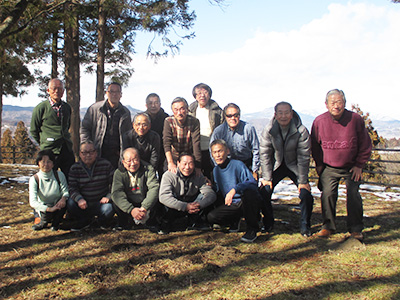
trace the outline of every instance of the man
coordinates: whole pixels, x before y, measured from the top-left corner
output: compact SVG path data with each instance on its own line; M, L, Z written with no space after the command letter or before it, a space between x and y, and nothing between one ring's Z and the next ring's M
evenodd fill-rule
M202 155L201 161L203 174L209 178L211 178L213 167L210 156L209 147L211 135L215 128L223 122L223 111L215 101L211 99L212 91L210 87L202 82L193 87L192 93L193 97L197 100L189 105L189 113L200 121L200 147Z
M321 199L323 223L322 230L316 234L319 237L328 237L336 231L336 226L335 222L336 214L336 204L338 196L338 185L341 178L345 179L347 193L347 226L352 237L363 241L363 208L362 199L359 192L359 187L362 176L362 168L368 160L371 154L372 144L363 119L358 114L345 109L346 99L342 90L335 89L328 92L326 98L325 103L328 111L315 119L312 126L311 138L312 144L312 155L316 164L316 169L319 176L319 187L322 192Z
M159 160L157 171L160 178L164 172L164 168L165 156L163 144L163 136L164 120L169 116L161 107L161 101L159 96L155 93L150 93L146 98L146 109L147 107L146 113L150 116L151 122L151 129L160 135L161 142Z
M133 129L125 133L122 138L122 149L124 150L131 147L136 148L139 152L141 159L148 163L152 165L155 170L159 169L158 168L160 153L160 138L158 134L151 129L151 124L150 117L145 113L139 113L134 116L133 123Z
M155 205L158 200L159 184L153 168L150 164L140 160L139 152L134 148L126 148L122 154L122 166L114 172L112 187L112 197L115 209L119 219L119 225L121 229L130 229L134 223L138 225L146 223L150 215L150 209Z
M259 158L259 141L254 127L240 119L240 109L235 103L229 103L224 109L225 122L217 127L212 134L210 141L211 143L215 140L220 139L226 141L232 159L241 160L253 172L253 176L258 180L258 172L260 163Z
M97 216L100 227L105 228L110 227L112 219L114 215L114 210L111 201L111 186L114 169L110 162L105 159L99 157L92 141L81 142L79 155L80 160L72 166L69 175L69 188L70 198L68 199L67 206L69 213L79 221L71 230L78 231L86 227L91 224L93 217Z
M163 134L164 148L167 165L167 170L176 174L177 168L176 163L179 156L182 152L193 154L195 158L195 162L196 172L201 172L200 131L200 124L198 119L192 116L188 115L188 106L187 102L184 98L178 97L173 100L171 105L173 113L173 116L165 119L164 124L164 130Z
M120 152L122 145L122 135L131 129L131 118L130 111L120 103L121 96L122 96L120 83L113 82L108 85L106 92L107 96L107 100L97 102L89 107L82 121L80 132L81 143L88 140L93 141L95 147L99 152L99 156L110 161L114 168L117 168L120 156Z
M198 175L195 171L195 162L193 154L183 153L179 156L177 163L177 172L175 173L168 171L163 175L161 182L159 197L161 204L165 205L167 212L164 214L165 228L161 228L167 232L171 227L171 223L176 219L187 215L189 218L189 225L194 229L207 229L209 228L200 217L204 214L204 210L212 204L216 199L216 195L211 186L207 182L205 178L202 174Z
M271 198L274 188L283 178L288 177L295 183L298 188L299 193L301 214L300 231L303 236L311 237L310 222L313 206L313 199L308 179L311 145L308 129L303 125L299 116L292 108L291 104L284 102L279 102L275 107L275 112L274 117L268 125L263 130L260 140L260 155L262 174L261 182L264 187L262 194L266 198L268 210L264 212L264 225L267 231L273 226L273 216L271 202Z
M258 191L258 186L257 182L253 177L249 169L241 161L228 158L229 150L227 144L224 140L216 139L211 144L211 153L213 158L217 165L212 172L215 180L219 206L210 212L207 217L209 224L230 225L231 231L238 231L238 225L241 217L243 214L247 224L246 233L242 236L241 241L250 243L256 240L259 229L258 221L259 217L259 213L262 203L262 198Z
M55 78L50 80L47 91L49 95L49 99L41 102L34 109L32 114L30 131L32 136L40 146L40 150L51 150L55 155L54 169L57 170L59 167L64 174L68 178L69 169L75 161L75 158L72 149L72 143L69 131L71 116L71 108L69 104L61 100L64 93L64 83L59 79Z

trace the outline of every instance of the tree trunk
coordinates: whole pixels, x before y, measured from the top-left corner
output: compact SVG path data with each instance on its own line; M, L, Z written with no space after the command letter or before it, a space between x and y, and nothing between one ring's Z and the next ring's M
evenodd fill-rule
M58 76L58 31L57 31L53 33L52 38L52 46L51 59L52 63L51 67L51 78L57 78Z
M106 17L106 13L104 7L104 0L100 0L99 4L98 27L98 41L97 64L97 71L96 94L96 102L104 100L104 75L105 69L104 71L105 59L105 37Z
M72 109L70 132L73 144L73 149L76 157L78 157L80 140L79 134L80 122L80 77L79 54L79 22L77 16L73 16L65 22L64 36L65 58L65 84L67 100ZM69 9L67 5L67 11L73 11L73 7Z

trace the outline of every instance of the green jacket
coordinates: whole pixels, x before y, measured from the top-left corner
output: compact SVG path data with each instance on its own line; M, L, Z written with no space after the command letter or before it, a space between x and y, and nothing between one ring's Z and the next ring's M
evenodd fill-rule
M69 131L71 115L71 109L70 105L63 101L61 102L62 116L61 120L58 118L56 113L51 106L48 99L46 99L37 105L34 109L32 114L30 131L32 136L39 144L41 150L47 149L52 150L54 154L60 154L60 151L63 144L65 142L69 150L72 151L72 143Z
M113 177L112 189L111 194L112 200L123 212L130 214L134 207L143 207L147 210L151 209L158 200L159 187L159 183L156 176L155 171L151 165L141 160L141 164L137 172L138 176L137 184L134 188L130 186L130 180L128 172L123 166L116 170Z

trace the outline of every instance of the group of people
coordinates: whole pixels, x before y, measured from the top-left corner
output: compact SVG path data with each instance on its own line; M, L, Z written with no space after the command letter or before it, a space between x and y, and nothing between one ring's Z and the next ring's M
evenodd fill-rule
M49 99L42 102L34 109L31 124L31 134L40 145L37 161L40 170L29 181L30 203L36 215L34 230L40 230L51 224L53 230L57 230L66 211L76 221L71 230L81 230L96 223L101 228L111 228L115 212L118 218L116 229L129 229L138 225L145 225L152 231L161 234L168 234L177 220L184 220L187 227L198 230L206 230L212 227L224 227L230 232L237 232L243 218L247 227L241 238L242 242L255 242L259 231L270 232L274 225L274 219L271 198L274 188L284 177L289 177L298 187L301 213L300 222L300 234L311 237L311 218L314 202L308 178L311 153L316 163L322 204L323 226L316 236L327 237L334 233L339 180L344 177L347 189L348 229L353 237L362 240L363 218L362 199L358 191L363 167L371 154L371 142L363 120L359 115L345 109L346 98L343 92L337 89L329 91L325 101L328 111L315 119L310 135L289 102L276 103L274 116L258 138L255 127L240 119L241 111L236 104L230 103L222 109L212 98L212 89L203 82L195 86L192 93L195 101L189 105L184 98L178 97L171 102L172 115L168 116L161 107L160 97L153 93L146 97L146 111L135 115L132 122L130 112L121 102L122 86L116 82L109 84L106 91L107 99L89 107L82 121L80 135L79 161L75 162L69 131L71 109L67 103L61 100L64 90L62 80L52 78L48 87Z

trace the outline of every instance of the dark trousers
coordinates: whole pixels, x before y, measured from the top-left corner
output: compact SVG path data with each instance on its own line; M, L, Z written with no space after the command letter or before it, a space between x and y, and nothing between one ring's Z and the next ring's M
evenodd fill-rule
M62 208L64 209L57 210L53 212L37 212L38 216L42 219L40 220L43 221L47 223L52 223L52 226L57 227L58 227L63 218L64 215L66 211L66 207Z
M325 229L336 230L336 226L335 222L336 216L336 206L338 195L338 187L340 179L344 177L347 193L347 225L349 232L361 232L364 227L363 224L363 205L361 196L359 192L359 188L360 182L356 182L350 178L352 174L348 169L342 169L326 166L319 178L319 186L322 192L321 199L323 223L323 228Z
M75 162L75 158L74 154L72 150L70 151L65 143L64 143L61 148L60 154L54 156L56 157L54 164L54 168L56 171L59 167L63 173L68 181L68 177L69 171L71 167Z
M205 176L209 179L212 180L212 175L214 166L212 160L211 162L210 154L209 150L202 150L201 152L202 156L201 161L201 168L204 175Z
M87 202L87 209L82 209L77 205L79 204L70 198L68 198L67 205L68 211L71 215L81 221L90 221L96 215L100 224L103 225L108 226L115 212L113 206L111 202L107 203L93 202Z
M232 204L229 206L225 205L225 197L220 194L218 196L217 203L217 207L210 212L207 216L208 222L211 224L227 225L231 225L239 221L242 216L244 216L247 226L247 230L253 230L258 231L259 229L258 221L260 216L259 212L262 204L263 200L261 196L257 190L246 190L243 194L240 203L236 204Z
M263 196L266 203L263 207L262 210L264 217L264 222L265 226L269 226L273 224L274 221L273 212L271 201L273 190L278 183L286 177L290 178L297 187L298 185L298 179L296 175L283 163L278 169L273 172L272 177L272 189L268 186L262 188L261 193ZM314 200L312 196L311 192L306 189L301 189L299 194L300 202L301 215L300 224L301 230L310 229L311 223L311 218L313 207Z

